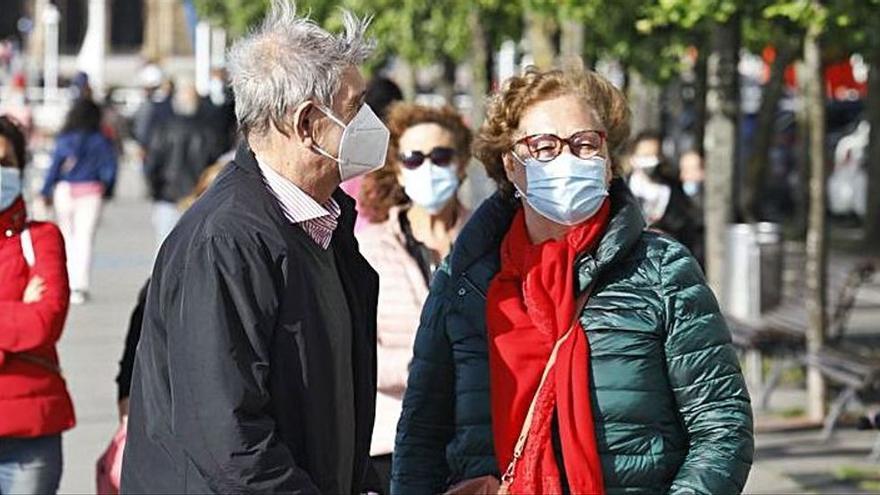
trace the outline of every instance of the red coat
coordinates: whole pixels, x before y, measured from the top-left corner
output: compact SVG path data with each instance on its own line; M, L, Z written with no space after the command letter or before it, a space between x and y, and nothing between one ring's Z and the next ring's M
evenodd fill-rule
M60 433L74 426L75 420L72 403L62 376L44 364L59 365L55 347L64 326L69 304L69 291L63 238L57 227L49 223L33 222L27 223L24 203L20 200L0 213L0 437L33 437ZM36 275L45 280L45 290L40 301L28 304L23 303L23 294L30 279ZM25 228L30 232L34 254L34 266L30 266L24 255L21 234ZM34 359L44 363L35 365Z

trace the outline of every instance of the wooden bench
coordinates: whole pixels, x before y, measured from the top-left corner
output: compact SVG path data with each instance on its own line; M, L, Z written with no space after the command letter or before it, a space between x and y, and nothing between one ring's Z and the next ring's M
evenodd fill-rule
M838 385L840 390L831 405L824 421L822 436L826 440L830 438L838 421L850 404L857 401L868 403L880 400L880 364L877 360L829 348L824 348L814 354L804 354L801 359L801 363L820 371L830 383Z
M726 314L734 345L746 354L754 386L759 391L756 403L760 409L765 409L772 394L786 369L801 364L800 359L806 352L806 333L809 323L806 305L807 295L805 270L806 260L803 244L787 243L784 250L782 296L779 305L767 311L757 320L749 322ZM854 261L831 258L828 263L826 294L828 325L826 335L828 344L836 344L845 336L850 316L860 287L873 277L876 267L873 261ZM774 357L767 380L763 380L763 357Z

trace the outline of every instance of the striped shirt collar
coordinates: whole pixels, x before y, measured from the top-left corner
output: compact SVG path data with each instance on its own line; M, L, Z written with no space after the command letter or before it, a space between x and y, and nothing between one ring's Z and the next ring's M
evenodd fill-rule
M338 203L332 197L320 204L294 184L258 158L257 163L265 183L272 194L278 202L285 216L291 223L299 226L320 246L325 250L329 247L333 233L338 225L341 209Z

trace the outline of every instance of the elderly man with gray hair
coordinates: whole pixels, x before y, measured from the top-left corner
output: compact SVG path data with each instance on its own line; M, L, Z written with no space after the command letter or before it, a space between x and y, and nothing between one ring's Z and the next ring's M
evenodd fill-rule
M122 474L123 493L358 493L363 491L375 408L377 275L360 254L353 233L355 203L338 188L340 182L383 166L389 132L363 100L365 83L357 67L370 53L374 44L364 36L368 23L345 13L345 33L333 36L297 13L288 0L274 0L263 24L231 49L229 66L236 102L236 115L245 138L234 159L197 203L186 212L159 252L152 276L132 385L128 434Z

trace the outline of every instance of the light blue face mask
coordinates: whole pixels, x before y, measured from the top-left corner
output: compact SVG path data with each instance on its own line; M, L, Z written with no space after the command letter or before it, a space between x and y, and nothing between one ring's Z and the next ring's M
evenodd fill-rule
M445 207L459 189L460 181L455 163L444 167L437 166L427 160L415 170L401 169L404 182L404 189L408 197L416 204L423 207L431 214L436 214Z
M22 190L22 183L21 170L9 167L0 167L0 211L4 210L10 207L21 194Z
M514 152L514 156L525 166L527 182L527 190L524 194L517 186L517 191L524 197L530 206L547 219L557 223L570 226L580 224L597 213L608 194L606 179L606 163L604 158L598 156L587 159L582 159L565 152L549 162L544 163L532 158L523 161Z
M700 192L701 188L701 183L694 181L686 181L681 184L686 195L690 197L695 197Z

